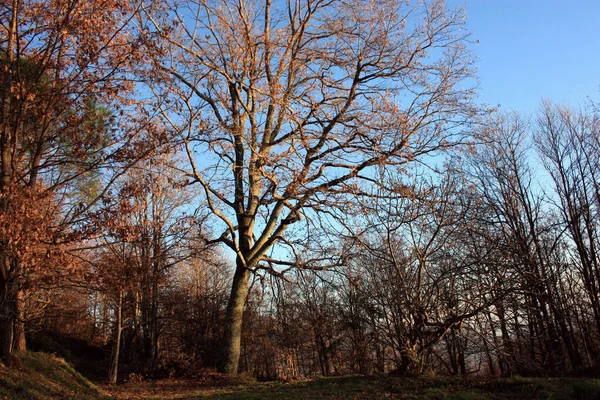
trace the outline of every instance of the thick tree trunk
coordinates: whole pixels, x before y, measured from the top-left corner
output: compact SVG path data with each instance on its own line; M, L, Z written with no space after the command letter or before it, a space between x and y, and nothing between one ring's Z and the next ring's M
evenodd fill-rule
M219 371L229 374L237 374L239 364L243 314L245 302L248 291L248 283L250 275L250 271L242 265L242 261L238 259L236 270L234 275L230 298L228 304L226 314L226 322L224 340L224 345L222 359L220 364Z

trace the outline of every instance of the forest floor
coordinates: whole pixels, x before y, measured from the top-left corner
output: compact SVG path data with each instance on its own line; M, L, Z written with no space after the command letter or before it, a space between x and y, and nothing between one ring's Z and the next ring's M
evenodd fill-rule
M565 400L600 400L600 379L566 379L525 378L499 379L439 377L432 376L396 377L384 375L366 376L348 376L300 380L288 383L276 382L259 382L244 376L235 378L208 372L193 380L166 379L162 380L136 380L134 375L131 381L114 386L103 383L94 384L75 371L71 365L60 358L46 353L17 353L22 365L18 367L6 367L0 363L0 399L20 399L137 400L173 400L212 399L216 400L281 399L385 399L468 400L491 399L503 400L516 399L536 400L540 399Z
M403 378L380 375L378 376L348 376L296 381L290 383L270 382L264 383L224 379L192 381L175 380L153 381L137 383L126 383L115 387L103 386L104 390L116 399L179 399L183 400L200 399L267 399L417 399L438 400L521 399L533 400L542 399L572 399L591 400L600 399L600 379L533 379L527 378L493 379L434 377L426 376Z

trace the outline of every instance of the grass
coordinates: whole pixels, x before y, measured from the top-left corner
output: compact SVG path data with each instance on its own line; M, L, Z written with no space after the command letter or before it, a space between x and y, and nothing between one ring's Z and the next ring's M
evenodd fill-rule
M97 400L110 398L97 387L76 371L66 362L62 359L46 353L38 353L27 352L14 354L21 360L22 368L8 367L0 363L0 399L29 399L33 400L52 399L68 399Z
M538 400L546 399L559 400L583 399L588 400L600 399L600 379L531 379L520 378L510 379L456 378L423 376L407 378L380 376L350 376L299 381L291 383L270 382L266 383L247 382L236 380L230 381L225 378L211 382L167 381L160 381L138 384L126 384L112 389L112 394L118 399L141 399L154 400L163 399L182 400L205 399L223 400L294 399L403 399L448 400L507 400L511 399Z
M184 400L207 399L219 400L324 399L394 399L455 400L519 400L600 400L600 379L559 379L525 378L500 379L437 377L429 376L395 377L385 375L367 376L347 376L302 380L290 383L272 382L259 383L248 377L233 378L214 373L207 373L197 380L180 380L174 379L151 381L140 381L135 379L130 382L116 386L103 385L99 388L88 381L63 360L45 353L22 353L18 355L24 367L20 370L0 365L0 399L70 399L93 400L111 399L152 400Z

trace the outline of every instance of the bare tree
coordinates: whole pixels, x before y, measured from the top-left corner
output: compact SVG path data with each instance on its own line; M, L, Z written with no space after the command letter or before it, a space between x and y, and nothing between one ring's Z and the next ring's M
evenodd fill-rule
M468 234L471 219L477 218L480 208L475 195L459 174L449 169L448 173L436 182L423 182L413 190L413 196L393 199L376 199L364 205L366 213L361 224L361 233L354 238L357 246L355 262L368 283L365 289L374 309L378 311L380 321L374 321L374 329L383 332L388 346L392 350L395 370L400 373L411 371L421 372L431 363L427 357L442 339L452 338L453 345L457 345L462 323L485 311L502 295L498 288L500 281L492 278L488 269L481 267L490 261L487 257L479 255ZM452 372L466 374L465 359L453 361Z
M525 321L529 331L529 341L531 349L529 356L531 362L552 373L563 370L567 359L576 367L581 365L581 358L566 320L567 311L558 300L560 278L563 272L564 265L555 262L555 255L559 241L555 231L553 218L548 211L545 195L536 182L530 155L531 146L528 121L516 113L496 115L489 120L478 139L483 143L471 156L472 173L482 198L489 210L489 222L498 232L496 241L504 247L505 261L513 270L509 272L520 279L519 289L522 295L515 307L514 321ZM511 348L511 339L506 330L507 317L503 302L497 302L497 311L506 347Z
M536 142L538 150L542 157L543 163L554 183L556 202L561 218L561 223L569 234L572 245L569 257L575 261L574 265L580 277L587 300L586 308L591 312L590 319L595 327L596 335L592 335L588 327L580 327L585 334L585 347L590 352L593 359L597 359L599 353L598 342L590 339L600 337L600 258L599 249L600 243L598 217L600 210L600 148L598 138L600 123L597 115L589 110L576 111L566 107L560 107L545 101L538 119Z
M377 172L389 167L401 168L416 158L454 144L464 122L477 111L471 105L473 90L468 87L473 72L462 10L447 10L444 1L409 2L392 0L355 2L312 0L278 2L247 0L208 0L167 2L147 11L144 26L148 35L156 38L155 62L160 78L151 84L164 119L178 132L190 162L189 178L201 186L211 211L222 228L214 239L236 252L236 265L227 312L227 324L222 371L237 373L243 310L250 276L258 267L294 266L308 263L271 255L294 253L287 238L290 226L301 221L308 227L311 219L324 215L328 208L344 209L347 193L362 193L361 183L378 184Z

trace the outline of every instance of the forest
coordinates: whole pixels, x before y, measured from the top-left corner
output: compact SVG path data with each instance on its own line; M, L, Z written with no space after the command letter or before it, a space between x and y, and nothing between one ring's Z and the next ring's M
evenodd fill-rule
M580 104L560 104L544 98L534 115L483 104L478 97L476 46L462 7L452 8L443 1L359 0L1 0L0 11L0 358L7 367L19 367L27 349L55 353L109 383L172 377L196 378L203 370L283 382L325 376L388 374L395 376L528 377L600 376L600 105L583 97Z

